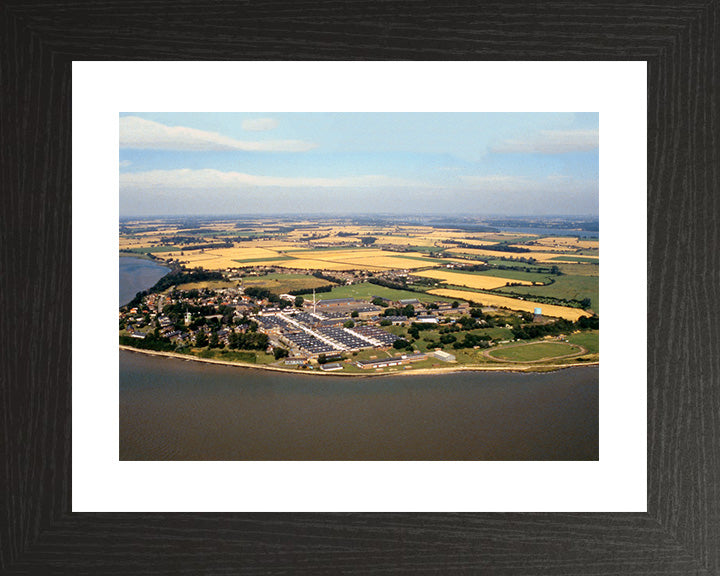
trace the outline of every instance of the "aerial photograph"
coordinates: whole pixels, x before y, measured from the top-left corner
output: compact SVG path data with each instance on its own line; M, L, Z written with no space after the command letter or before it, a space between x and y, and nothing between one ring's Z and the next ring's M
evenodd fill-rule
M119 115L119 460L330 461L359 460L591 461L599 459L599 114L594 112L521 113L473 112L403 113L208 112L198 113L127 112Z

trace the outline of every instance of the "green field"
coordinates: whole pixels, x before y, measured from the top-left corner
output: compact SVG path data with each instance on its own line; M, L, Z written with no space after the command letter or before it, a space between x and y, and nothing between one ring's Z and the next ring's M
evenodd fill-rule
M192 348L192 354L201 358L222 360L223 361L264 364L272 364L275 360L274 356L261 351L249 351L221 349L214 349L204 348L200 349Z
M273 273L262 276L252 276L244 277L242 283L243 287L255 287L268 289L272 292L278 294L286 293L295 290L301 290L321 287L331 285L331 283L323 279L316 278L310 275L298 274L292 274ZM327 293L322 293L325 298Z
M588 263L596 263L599 261L595 258L591 258L576 256L557 256L549 260L552 261L569 262Z
M599 313L599 282L598 277L592 276L572 276L564 275L554 277L555 283L545 286L515 286L498 288L493 292L507 292L521 294L525 294L531 296L546 296L558 298L581 300L585 298L590 298L592 310Z
M337 286L333 288L331 292L320 295L321 299L350 298L350 297L362 300L370 300L376 296L392 300L409 299L415 298L423 302L444 301L452 303L453 299L417 292L402 290L398 290L377 285L367 282L345 286Z
M517 345L502 347L493 350L489 353L493 358L504 360L519 362L529 362L552 358L580 352L581 347L569 344L557 342L537 342L524 345Z
M562 263L558 263L558 267L563 274L583 276L599 276L599 265L597 264Z
M575 334L569 335L567 339L571 343L580 345L587 349L589 353L599 353L599 331L588 331Z
M435 246L412 246L413 249L417 251L422 252L436 253L444 251L444 248Z
M524 271L525 269L529 269L533 271L534 274L539 272L535 272L540 268L537 264L530 264L523 262L509 261L494 258L485 260L489 266L496 266L500 265L517 269ZM556 264L551 264L545 267L547 268ZM507 272L504 270L500 271L501 272Z

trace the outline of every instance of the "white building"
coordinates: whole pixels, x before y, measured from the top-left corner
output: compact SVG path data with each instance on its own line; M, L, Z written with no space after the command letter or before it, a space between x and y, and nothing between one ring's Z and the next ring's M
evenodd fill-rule
M442 350L437 350L428 354L428 355L436 358L442 361L447 362L452 362L456 361L456 357L452 354L446 352Z

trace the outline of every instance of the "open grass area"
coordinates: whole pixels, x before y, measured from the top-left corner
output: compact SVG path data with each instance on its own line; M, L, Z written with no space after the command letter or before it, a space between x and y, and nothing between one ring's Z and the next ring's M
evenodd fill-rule
M589 353L599 353L599 331L587 331L569 335L567 339L571 343L580 345L587 349Z
M503 346L489 352L490 356L497 359L518 362L530 362L553 358L581 352L581 348L575 345L558 342L534 342L528 344Z
M467 333L478 335L485 335L490 336L494 340L503 340L510 339L513 337L511 329L502 327L494 327L490 328L484 328L472 330Z
M392 300L409 299L415 298L423 302L445 301L452 302L453 298L447 298L419 292L392 289L367 282L345 286L336 286L328 293L322 293L321 299L348 298L354 298L364 300L370 300L376 296Z
M295 290L300 290L316 288L331 285L331 283L323 279L316 278L310 275L274 273L263 276L252 276L244 277L242 283L243 287L252 287L265 288L276 294L286 293Z
M226 361L259 364L269 364L275 361L274 356L267 354L262 351L248 351L238 350L220 349L200 348L202 349L193 348L190 353L201 358L222 360Z
M530 296L546 296L558 298L581 300L585 298L590 298L592 310L599 313L599 278L591 276L575 276L564 275L554 277L555 283L545 286L522 286L500 287L495 292L506 292L522 294Z

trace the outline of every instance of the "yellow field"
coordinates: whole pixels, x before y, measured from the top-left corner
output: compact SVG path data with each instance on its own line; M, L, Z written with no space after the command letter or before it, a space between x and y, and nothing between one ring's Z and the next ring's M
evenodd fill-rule
M341 250L334 250L322 251L318 250L293 252L292 256L298 258L307 258L315 260L324 260L338 262L342 262L348 259L370 257L380 257L395 254L401 255L403 253L396 253L385 251L378 249L353 249Z
M546 262L558 256L558 253L548 252L530 252L516 253L478 249L453 248L451 251L458 253L497 258L532 258L540 262ZM593 256L583 256L583 258L592 258L596 259L599 257Z
M550 237L548 238L543 238L536 241L539 244L546 246L566 246L570 248L597 248L599 244L598 240L580 240L576 238L568 237Z
M512 298L459 290L443 289L435 289L427 293L446 297L462 299L488 306L504 307L513 310L529 312L533 312L535 308L541 308L544 316L558 317L573 321L577 321L580 317L590 315L581 309L543 304L526 300L520 300Z
M356 268L361 269L365 269L371 266L390 269L406 269L411 270L419 268L427 268L431 263L405 258L397 258L386 256L379 257L344 258L340 262L351 264Z
M508 283L512 283L526 285L532 285L532 282L489 276L466 274L441 270L425 270L427 271L415 272L414 275L417 276L438 279L450 284L464 286L471 288L491 290L500 287L504 286Z
M271 262L265 263L261 262L257 263L253 263L253 265L272 265L280 267L314 270L327 270L340 271L357 269L360 267L355 264L342 263L325 261L308 259L294 259L282 261L275 263ZM364 266L361 268L373 271L379 271L383 269L375 266Z

